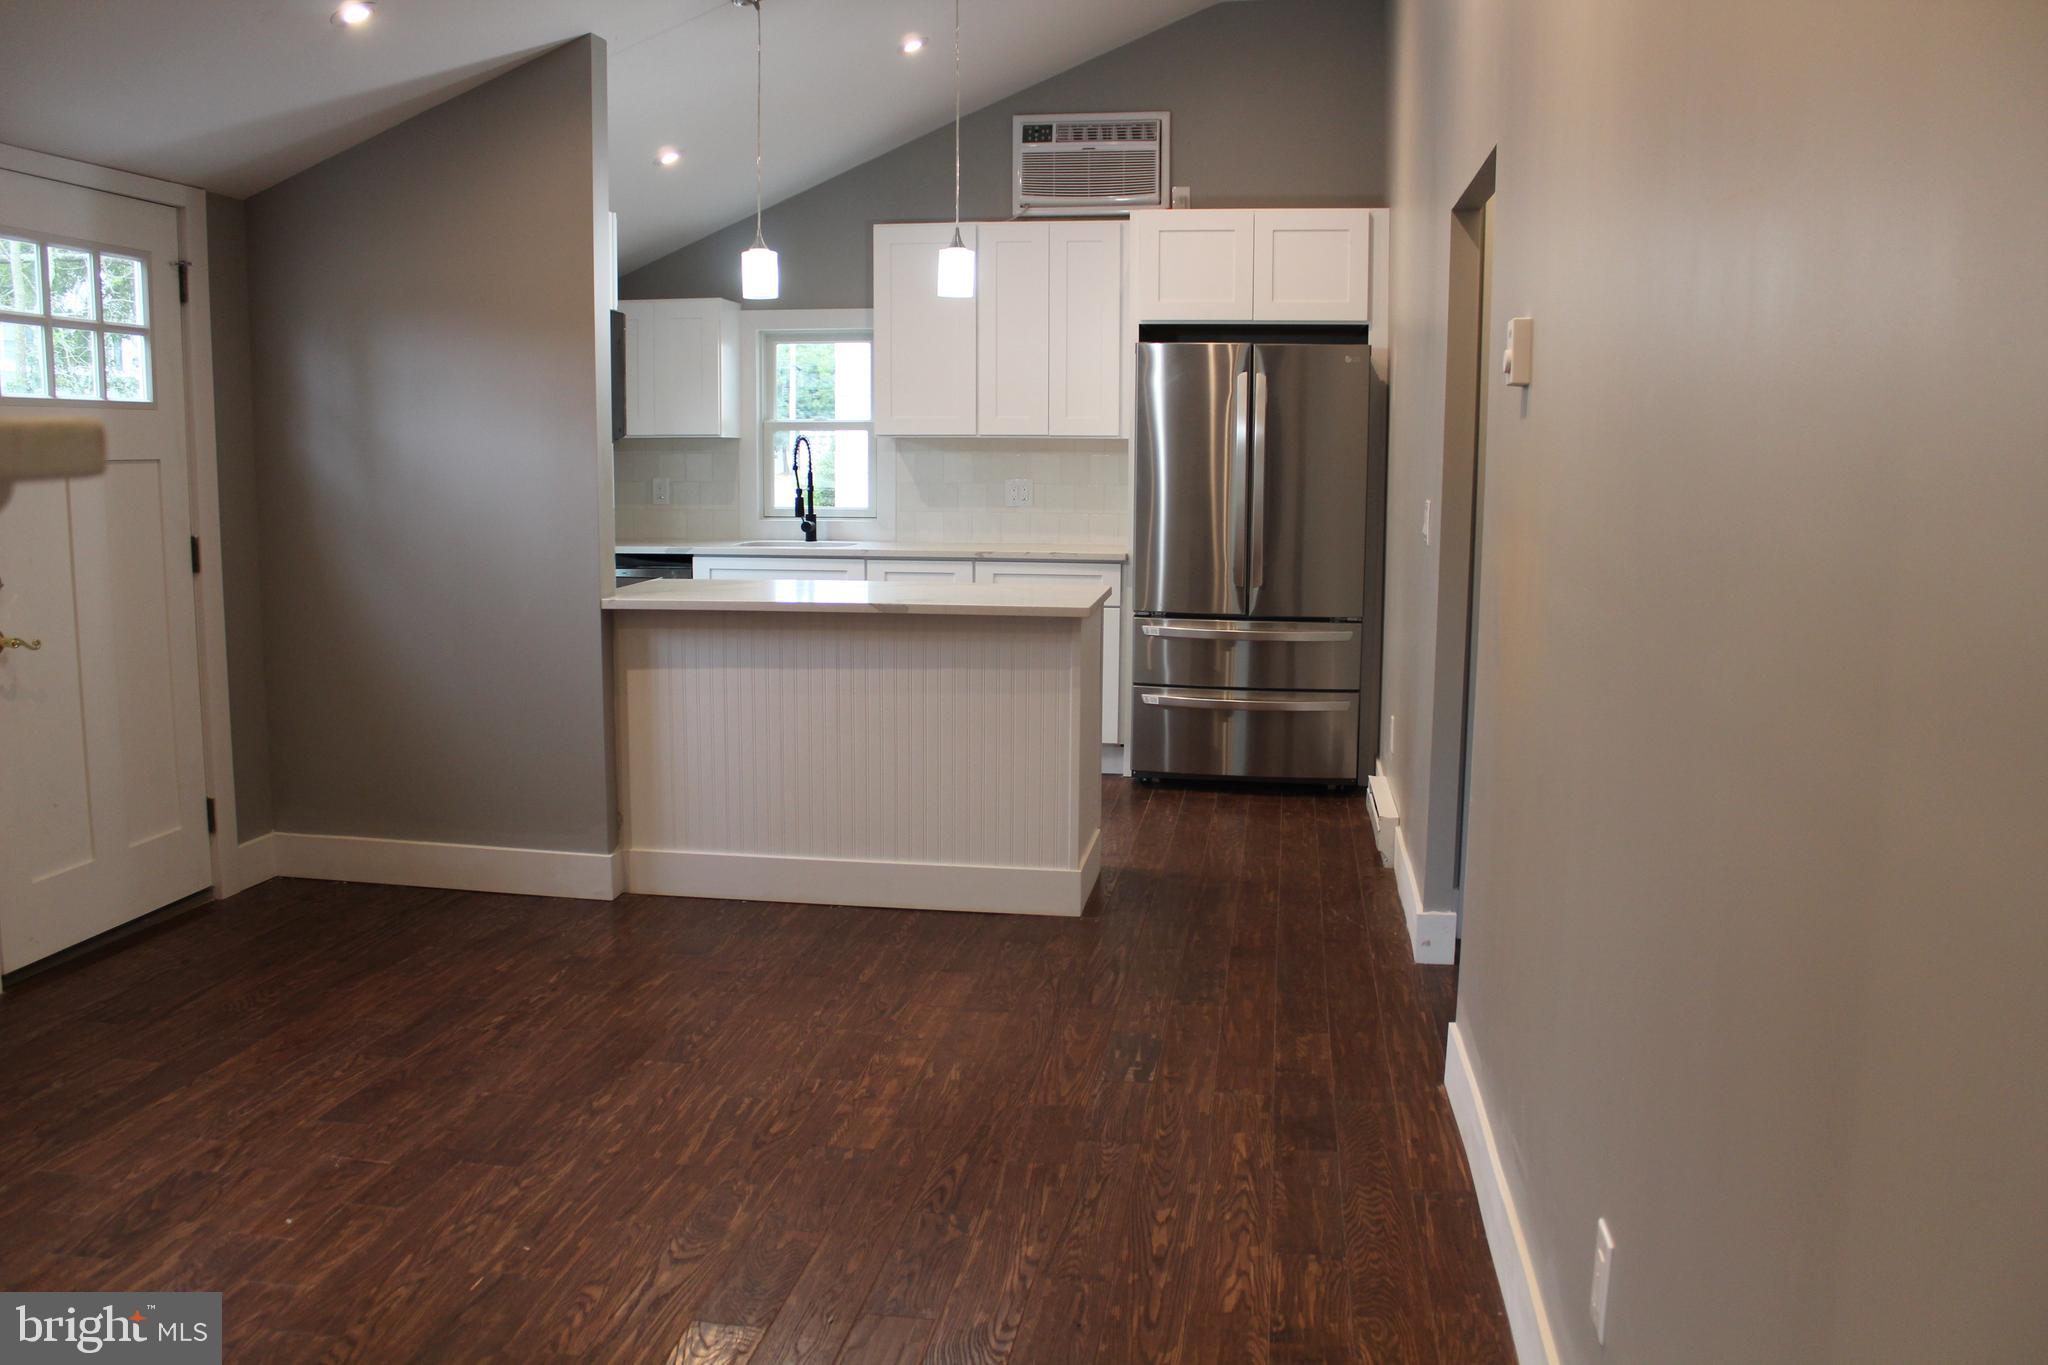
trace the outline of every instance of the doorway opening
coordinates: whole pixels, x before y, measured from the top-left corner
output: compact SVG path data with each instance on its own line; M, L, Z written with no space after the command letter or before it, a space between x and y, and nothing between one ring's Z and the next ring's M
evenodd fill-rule
M1482 517L1485 485L1486 401L1492 324L1491 276L1496 153L1491 153L1450 210L1445 406L1441 501L1436 520L1440 546L1428 833L1423 874L1425 904L1456 907L1462 932L1477 640L1476 613L1483 563Z

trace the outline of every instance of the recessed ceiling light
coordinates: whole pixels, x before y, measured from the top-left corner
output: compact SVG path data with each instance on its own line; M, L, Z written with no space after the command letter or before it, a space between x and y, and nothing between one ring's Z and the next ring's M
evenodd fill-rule
M911 34L904 37L901 44L902 51L906 54L914 54L922 50L925 45L925 40L921 35Z
M666 146L658 150L656 157L658 164L664 167L671 167L679 163L682 158L682 154L676 147Z
M368 22L373 16L373 4L368 0L348 0L334 12L334 21L345 26L357 26Z

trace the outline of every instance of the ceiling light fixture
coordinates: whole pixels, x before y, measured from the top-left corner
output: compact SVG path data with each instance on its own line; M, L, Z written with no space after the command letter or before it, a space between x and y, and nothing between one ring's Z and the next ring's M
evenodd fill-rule
M676 147L666 146L658 150L656 157L658 164L664 167L671 167L679 163L682 158L682 154Z
M907 55L919 53L925 46L927 41L920 35L915 34L905 35L901 43L901 51Z
M763 73L761 0L732 0L735 5L752 8L756 17L756 186L757 194L756 235L752 246L741 253L742 296L746 299L775 299L779 297L779 261L776 253L766 245L762 229L762 149Z
M358 26L367 22L373 17L374 7L370 0L349 0L336 10L333 17L334 22L346 26Z
M960 47L960 0L954 0L953 53L954 57L955 113L955 229L951 244L939 251L937 269L937 293L940 297L965 299L975 297L975 253L964 244L961 228L961 102Z

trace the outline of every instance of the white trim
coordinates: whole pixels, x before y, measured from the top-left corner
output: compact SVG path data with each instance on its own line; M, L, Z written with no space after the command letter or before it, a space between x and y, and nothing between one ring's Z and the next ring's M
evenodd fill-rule
M1400 816L1391 781L1383 766L1377 765L1375 771L1368 779L1368 808L1377 849L1382 867L1391 867L1393 860L1394 843L1398 835Z
M180 256L188 262L188 300L179 310L185 364L189 522L202 547L202 570L194 579L206 788L215 803L216 832L211 844L213 886L217 896L230 896L268 877L261 855L245 866L235 796L223 581L221 573L221 526L210 304L210 263L205 190L0 144L0 169L173 207L178 212Z
M1518 1210L1518 1199L1504 1162L1458 1023L1449 1025L1444 1082L1473 1177L1484 1229L1503 1297L1517 1358L1524 1365L1558 1365L1560 1357L1549 1323L1527 1237Z
M1445 965L1455 963L1458 932L1457 912L1426 909L1403 828L1396 827L1394 840L1394 866L1398 891L1415 961L1422 964Z
M1021 868L645 849L627 851L628 890L639 893L746 900L1079 917L1100 875L1101 844L1099 829L1091 837L1086 855L1077 868Z
M274 875L327 880L600 900L614 899L622 880L623 858L616 852L607 854L280 832L267 837L274 856Z
M1105 743L1101 745L1101 771L1104 775L1121 776L1128 776L1127 749L1125 745Z
M230 890L225 884L217 888L216 894L224 898L259 884L277 875L278 844L275 833L267 833L236 846L230 857L237 881Z

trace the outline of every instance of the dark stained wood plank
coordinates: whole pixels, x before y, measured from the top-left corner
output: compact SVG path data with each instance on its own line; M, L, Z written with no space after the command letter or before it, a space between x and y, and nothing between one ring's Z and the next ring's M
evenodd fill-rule
M855 1325L847 1344L838 1358L840 1365L917 1365L923 1358L932 1325L927 1319L874 1316L863 1316Z

